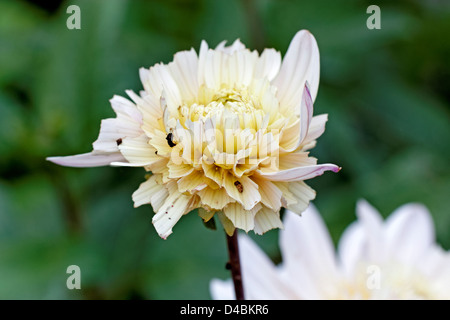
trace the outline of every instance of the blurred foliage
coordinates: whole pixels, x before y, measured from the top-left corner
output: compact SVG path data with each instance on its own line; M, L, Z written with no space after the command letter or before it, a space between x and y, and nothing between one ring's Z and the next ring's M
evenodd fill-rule
M328 173L309 182L318 192L315 204L323 215L336 242L346 226L355 219L355 202L364 197L386 216L400 205L409 202L423 202L434 215L438 242L446 249L450 248L450 174L447 168L450 156L449 106L450 102L450 6L448 1L372 1L350 0L291 1L285 0L147 1L103 0L65 1L56 6L40 1L31 2L0 0L0 299L209 299L208 282L213 277L227 278L225 237L220 227L216 232L206 229L194 212L183 218L167 241L160 240L151 224L151 206L133 209L131 195L143 179L143 170L128 168L100 168L86 169L62 168L45 161L46 156L88 152L97 136L101 119L115 116L107 101L115 94L123 95L126 89L141 90L137 69L161 62L170 62L175 52L193 47L197 50L203 38L213 46L225 39L231 42L238 37L251 48L275 47L284 54L295 31L308 28L316 37L321 54L321 83L314 113L329 113L327 130L312 153L322 162L334 162L344 167L339 174ZM275 261L279 261L277 231L271 231L261 237L254 237ZM68 290L66 268L72 264L80 265L82 273L82 290ZM381 9L381 30L366 29L367 6L377 3ZM81 30L68 30L66 9L72 3L81 7Z

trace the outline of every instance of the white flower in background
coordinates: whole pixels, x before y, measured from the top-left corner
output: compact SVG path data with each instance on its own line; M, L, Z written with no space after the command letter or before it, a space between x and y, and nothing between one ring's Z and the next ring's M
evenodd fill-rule
M287 210L284 219L285 229L280 231L280 246L283 262L276 267L248 236L240 234L240 250L243 285L247 299L443 299L450 299L450 253L443 250L435 243L434 225L430 214L424 206L417 204L407 204L399 208L384 221L378 212L365 201L360 201L357 206L357 220L346 229L340 240L337 253L324 223L316 209L311 205L300 217ZM214 299L235 299L231 282L214 279L211 283L211 294Z
M317 160L309 155L308 150L314 147L317 138L324 132L327 115L313 116L313 102L317 94L319 79L319 51L314 37L307 31L300 31L294 37L282 62L280 52L266 48L261 55L248 49L238 40L226 48L224 41L212 50L203 40L198 57L193 49L176 53L172 62L139 70L144 89L139 96L132 91L126 91L131 100L116 96L111 99L112 107L117 114L116 118L103 120L99 136L93 144L93 152L73 156L47 158L53 162L64 166L85 167L109 165L118 166L141 167L152 173L133 195L135 206L151 203L154 210L153 224L161 237L166 239L181 216L198 207L202 218L207 221L217 214L229 235L237 228L261 234L269 229L283 227L278 213L282 206L300 214L316 194L304 181L330 170L337 172L340 168L332 164L317 165Z

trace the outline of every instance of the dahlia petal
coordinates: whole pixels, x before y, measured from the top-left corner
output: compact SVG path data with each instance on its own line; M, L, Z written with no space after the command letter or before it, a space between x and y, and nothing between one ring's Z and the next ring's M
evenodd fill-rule
M121 116L130 120L134 123L142 124L142 115L138 110L134 104L130 101L122 96L114 95L112 99L110 99L110 102L113 109L119 117Z
M278 96L280 100L281 110L283 114L287 114L289 109L294 109L301 97L306 81L309 83L312 100L313 102L317 94L320 71L320 67L319 52L316 41L312 34L305 30L300 30L294 37L290 44L281 66L280 71L272 83L278 88Z
M169 169L169 178L173 179L174 178L181 178L188 175L194 171L194 169L191 165L187 164L173 164L170 160L168 165Z
M150 165L160 160L162 158L156 154L156 149L148 143L149 138L144 134L140 136L135 138L124 138L119 146L119 148L124 157L127 159L128 163L122 163L116 165L131 166L136 165L143 166Z
M180 91L180 95L185 99L189 101L194 100L198 93L198 81L197 77L198 67L198 58L194 48L189 51L182 51L175 54L173 62L169 63L169 68L171 72L173 77L177 84Z
M261 200L261 196L258 190L258 185L254 182L247 176L243 176L239 178L234 177L230 172L224 172L223 185L230 196L237 201L243 206L245 210L250 210L256 206Z
M250 210L245 210L241 204L237 203L229 203L223 210L223 212L227 218L231 221L236 228L240 228L247 232L254 228L254 219L255 215L261 207L261 205L257 204Z
M203 172L197 171L199 170L194 170L194 171L178 180L178 188L179 192L183 193L186 192L194 193L194 191L198 191L201 190L207 186Z
M306 145L312 142L318 138L323 134L325 130L325 126L328 119L328 115L326 114L321 114L323 115L314 116L311 120L311 122L309 126L308 132L302 143L302 145Z
M218 210L222 210L228 203L235 201L227 193L224 187L216 189L206 188L201 190L197 193L200 197L202 204L207 206L212 209Z
M136 105L137 108L142 115L142 124L141 129L148 133L152 133L156 129L163 130L163 127L161 121L163 117L163 111L160 104L160 100L155 98L153 95L147 95L144 97L139 96L131 90L126 90L126 92Z
M316 195L315 191L303 181L296 181L288 183L288 188L289 192L294 198L295 202L287 205L287 209L300 215L303 211L307 209L307 208L310 203L310 201L314 199Z
M154 211L156 212L160 209L168 195L167 189L160 183L158 183L158 177L154 175L148 179L144 182L140 184L139 188L133 193L132 198L134 202L134 207L138 207L145 204L151 203Z
M302 143L306 136L308 132L309 128L313 115L313 102L310 91L308 81L306 81L303 92L301 102L300 113L301 129L300 136L298 144L299 145Z
M356 212L358 219L358 223L363 228L366 240L365 251L365 255L366 259L375 263L382 263L387 256L385 236L385 232L383 229L383 221L381 216L377 210L364 200L358 200L356 208Z
M272 81L278 73L280 69L281 63L281 56L280 52L273 49L265 49L262 53L257 62L255 69L255 75L254 73L255 78L266 78L270 81Z
M243 292L247 294L245 298L255 300L263 300L276 298L277 299L286 299L296 295L289 286L279 280L278 269L271 260L256 244L248 235L239 235L239 243L241 252L243 287L245 288L252 288L251 292Z
M250 178L258 185L258 189L261 196L261 200L262 204L275 211L279 211L281 205L281 201L282 193L280 189L278 189L276 185L269 181L261 178L256 175L254 175Z
M209 288L210 293L213 300L234 300L236 299L234 291L233 283L232 283L231 279L226 280L222 280L214 278L210 281Z
M393 257L405 263L416 263L435 241L434 225L429 211L423 205L410 203L402 206L393 212L386 221L386 248L392 258Z
M354 274L355 270L358 266L358 261L365 261L364 252L367 246L366 236L363 228L358 222L354 222L347 227L341 237L338 244L338 255L340 264L342 265L343 271L349 278Z
M280 154L278 166L278 170L286 170L295 168L303 166L307 166L316 165L317 163L317 159L313 157L309 157L309 152L294 152L292 153L284 153Z
M45 159L54 163L62 166L75 167L94 167L111 165L114 161L126 161L122 154L118 152L101 154L103 153L99 153L93 152L71 156L55 157L48 157Z
M263 207L256 213L254 220L254 232L261 235L266 232L272 229L277 228L283 229L283 223L281 222L279 210L274 211L269 208L265 206L261 206Z
M332 281L337 275L337 265L334 252L334 246L326 226L315 208L311 204L301 217L288 210L285 211L285 215L283 221L285 227L280 233L280 248L283 256L284 266L290 274L297 274L298 265L304 265L307 276L315 280L318 290L324 290Z
M165 239L172 233L172 229L185 212L188 207L191 200L191 197L183 195L179 195L175 200L171 194L164 203L160 209L155 215L152 220L153 225L161 238Z
M226 215L221 211L220 211L216 213L227 235L231 236L233 235L235 231L235 227L234 225Z
M245 45L239 40L241 39L236 39L231 46L225 46L225 45L227 41L223 41L218 44L215 49L219 51L221 51L227 54L232 54L236 52L236 51L240 51L246 49Z
M326 171L331 171L336 172L340 171L340 167L333 164L323 164L319 165L315 165L299 167L275 172L270 172L259 170L256 171L266 179L272 181L285 181L287 182L305 180L310 179L323 174Z

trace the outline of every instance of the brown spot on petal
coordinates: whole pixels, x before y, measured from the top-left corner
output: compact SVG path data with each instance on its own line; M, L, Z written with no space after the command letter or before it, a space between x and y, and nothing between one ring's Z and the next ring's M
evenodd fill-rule
M117 146L121 145L122 143L122 138L120 138L116 140Z
M234 184L239 192L240 193L244 192L243 191L243 186L239 181L235 181Z

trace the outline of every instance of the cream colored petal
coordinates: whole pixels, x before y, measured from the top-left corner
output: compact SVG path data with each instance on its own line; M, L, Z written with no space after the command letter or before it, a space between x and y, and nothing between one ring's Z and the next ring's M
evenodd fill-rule
M122 138L129 137L135 137L141 135L143 132L141 128L142 116L134 104L128 100L122 97L115 95L110 101L112 107L117 115L117 118L106 119L102 120L99 136L93 144L94 151L105 152L115 152L119 151L118 146Z
M186 192L195 193L193 192L201 190L206 187L207 187L206 180L204 175L202 171L194 170L193 172L188 175L185 176L178 180L178 188L179 192L183 193Z
M143 120L141 128L148 134L153 132L155 129L160 130L164 130L162 121L163 117L163 110L160 104L160 99L152 95L146 95L145 97L141 97L136 94L130 90L126 90L126 92L136 105L138 110L141 112Z
M198 58L194 48L189 51L182 51L175 54L173 62L169 63L169 69L171 72L172 76L176 82L180 91L180 93L184 100L191 101L193 102L197 96L199 87L198 84L197 74L198 70Z
M176 224L183 214L185 214L190 202L192 197L183 195L177 193L170 194L160 209L155 215L152 220L153 225L161 238L166 239L172 232L172 227Z
M279 211L274 211L270 209L265 206L261 206L263 207L256 213L254 220L255 225L254 226L254 232L261 235L269 230L277 228L283 229L283 224L281 220Z
M283 207L287 208L289 206L297 203L297 200L292 192L289 191L289 182L272 182L282 193L282 203Z
M114 165L131 166L146 166L156 162L162 159L155 153L156 149L148 143L149 139L145 134L135 138L124 138L119 146L119 148L124 157L127 159L128 163L114 163Z
M169 178L173 179L178 178L180 178L188 175L193 172L194 168L191 165L187 164L175 164L171 161L170 160L168 164L169 172Z
M159 156L168 156L172 151L172 147L169 146L167 138L168 134L166 132L158 130L155 130L150 136L149 144L153 146L157 151Z
M227 235L231 236L233 235L235 231L235 227L231 221L231 220L227 218L225 214L222 212L220 211L216 214L220 221Z
M205 210L205 209L201 207L199 208L198 209L198 215L206 222L207 222L214 216L216 212L212 210Z
M258 189L261 196L261 202L266 206L275 211L279 211L281 205L281 201L282 193L280 189L278 189L276 185L269 181L264 179L257 175L254 175L250 178L258 185L259 189Z
M182 101L179 89L167 65L157 64L149 68L148 70L141 67L140 72L141 80L145 89L149 94L153 94L154 97L158 99L163 95L166 100L167 106L175 112L178 106L182 104Z
M281 170L286 170L299 167L315 165L317 164L317 159L313 157L309 157L309 152L295 152L291 153L286 153L280 154L279 161L278 165L279 165L278 169Z
M261 200L261 196L258 190L258 185L246 176L239 178L234 177L230 172L226 171L224 174L223 185L226 189L227 193L234 199L239 202L243 206L245 210L250 210L256 206Z
M216 210L221 210L229 203L234 201L227 193L225 188L213 189L206 187L197 193L200 197L202 205L205 205L210 208Z
M292 194L296 201L296 203L290 204L286 208L300 215L308 206L311 200L315 199L316 192L303 181L298 181L296 182L292 182L288 183L288 188L290 193Z
M162 181L157 182L161 179L157 175L152 175L148 180L142 183L137 190L133 193L132 198L134 202L134 207L138 207L144 204L151 203L154 211L157 212L163 204L168 195L167 189L162 185Z
M259 204L255 206L250 210L245 210L241 204L237 203L229 203L223 210L223 212L226 216L233 224L237 228L242 229L247 232L254 228L254 219L256 212L258 212L262 205Z
M223 184L224 175L224 171L221 167L217 166L214 164L208 164L205 160L203 163L202 161L202 166L205 176L209 178L215 182L220 186L224 185Z

